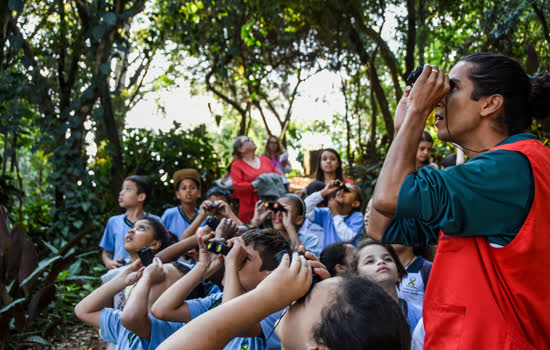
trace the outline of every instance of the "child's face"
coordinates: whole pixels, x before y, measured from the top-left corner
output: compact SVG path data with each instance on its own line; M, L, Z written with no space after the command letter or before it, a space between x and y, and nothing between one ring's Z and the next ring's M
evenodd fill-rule
M154 239L154 232L153 228L150 223L146 220L138 220L125 236L124 247L129 253L135 253L139 249L145 247L150 247L155 251L160 248L160 242Z
M337 170L340 165L340 164L337 157L333 152L329 151L324 151L321 155L321 162L320 166L322 171L328 173L333 173Z
M260 252L253 248L253 243L250 243L245 247L246 251L246 257L239 269L238 274L239 281L244 290L247 292L253 289L264 279L272 272L266 270L260 271L263 262L259 253Z
M322 317L321 313L324 307L331 304L335 293L342 280L342 277L333 277L322 281L316 284L309 294L305 297L293 304L281 319L279 324L275 330L281 341L282 348L286 350L303 349L320 348L313 339L313 329L319 322Z
M194 205L199 198L201 194L199 188L197 184L194 180L190 179L183 179L180 183L178 188L176 192L176 197L184 204L192 204Z
M123 184L118 198L119 206L123 208L132 208L137 206L145 200L145 194L138 194L138 187L133 181L129 180L124 180Z
M305 219L303 215L299 215L298 210L296 206L294 201L289 198L283 197L279 199L278 198L278 202L286 206L290 207L292 214L292 220L295 227L303 223ZM272 220L273 228L277 229L277 230L286 232L286 229L283 224L283 214L280 210L272 213Z
M386 248L377 244L372 244L361 249L358 254L358 260L357 271L360 276L369 278L371 280L379 284L390 282L395 284L399 282L399 278L396 263Z
M424 163L428 162L431 156L433 143L428 141L421 141L418 147L417 152L416 158L418 162Z
M348 192L341 190L338 191L335 197L336 202L343 205L347 205L353 208L358 207L359 207L360 203L358 199L357 190L357 188L350 184L345 184L345 185L350 191Z

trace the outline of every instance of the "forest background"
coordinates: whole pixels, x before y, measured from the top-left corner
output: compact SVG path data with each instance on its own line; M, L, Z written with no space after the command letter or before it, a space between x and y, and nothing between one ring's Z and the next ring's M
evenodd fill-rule
M544 0L477 1L409 0L404 1L218 0L186 1L170 0L7 0L0 3L0 285L0 349L19 347L34 343L48 345L52 335L73 326L72 306L97 286L105 268L100 264L98 244L108 217L121 213L116 198L124 177L133 174L149 175L154 184L154 199L146 209L158 214L175 203L170 174L182 167L199 167L207 187L230 164L231 141L239 134L249 135L263 146L268 135L276 134L286 146L301 151L300 141L305 132L328 134L341 153L347 173L358 182L369 197L393 134L393 110L403 92L405 76L416 66L429 62L449 70L458 58L472 52L487 51L503 53L517 58L531 75L550 67L550 4ZM176 122L170 130L126 128L126 116L138 103L152 94L175 89L182 78L189 82L194 94L208 94L216 98L216 106L208 105L216 124L215 129L202 125L188 129ZM330 121L299 122L294 109L301 86L314 75L324 71L337 73L345 110ZM546 144L550 125L535 123L531 128ZM435 159L439 159L453 151L451 145L436 141ZM393 23L391 43L381 35L389 17ZM152 66L161 57L166 66L161 73Z

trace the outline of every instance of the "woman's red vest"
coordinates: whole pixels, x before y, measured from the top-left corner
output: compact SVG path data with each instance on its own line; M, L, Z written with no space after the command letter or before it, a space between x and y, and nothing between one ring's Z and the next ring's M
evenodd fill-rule
M550 349L550 273L545 269L550 267L550 150L536 140L525 140L492 148L491 150L508 150L521 152L528 158L533 172L535 192L531 209L522 227L512 242L501 248L492 247L485 237L452 237L441 233L424 301L423 312L426 335L423 349L522 349Z

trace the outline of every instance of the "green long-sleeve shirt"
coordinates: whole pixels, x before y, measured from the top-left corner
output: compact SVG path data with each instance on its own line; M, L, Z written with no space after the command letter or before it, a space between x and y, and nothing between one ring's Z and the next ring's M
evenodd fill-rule
M485 236L490 243L505 245L511 242L519 231L531 208L534 194L534 179L529 161L523 154L514 151L498 150L484 153L473 158L466 163L441 170L436 170L426 167L407 177L400 188L397 207L394 217L386 229L381 242L396 243L413 246L423 246L436 243L440 229L448 235L455 236ZM533 134L523 133L511 136L498 145L536 138Z

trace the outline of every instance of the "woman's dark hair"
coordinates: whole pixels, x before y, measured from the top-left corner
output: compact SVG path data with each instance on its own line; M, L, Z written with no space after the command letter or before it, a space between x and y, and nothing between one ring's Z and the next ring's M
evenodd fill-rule
M146 220L152 226L154 233L154 240L161 241L161 246L157 252L159 252L178 241L177 236L167 230L161 222L157 219L151 216L146 214L146 215L139 217L138 220Z
M339 153L335 150L330 148L326 148L321 151L317 168L316 173L316 180L324 183L325 179L324 178L324 173L321 168L321 162L322 156L324 152L330 152L334 154L335 154L339 164L338 168L336 170L336 179L343 181L343 175L342 162Z
M211 196L220 196L225 198L227 203L230 204L232 203L231 193L229 190L216 186L215 186L211 188L206 192L205 198L207 198Z
M420 141L420 142L424 141L429 142L433 144L433 139L430 134L426 131L423 131Z
M321 313L321 320L313 330L313 338L318 345L325 346L332 350L347 349L406 350L410 349L411 339L411 331L400 307L384 290L373 282L354 275L341 278L342 282L336 290L333 301L324 307Z
M152 193L152 185L150 181L146 176L137 175L133 175L126 178L125 181L131 181L136 185L138 194L144 193L146 196L144 203L146 203L151 199Z
M352 271L358 272L359 257L360 251L364 248L368 246L374 245L378 245L384 247L388 252L390 254L396 265L397 270L399 279L398 286L400 281L401 281L403 277L407 276L407 272L405 268L400 261L398 256L394 248L390 245L378 243L377 241L370 240L366 240L360 242L357 248L353 259L352 266Z
M331 276L337 276L336 265L346 266L346 246L351 243L346 241L334 243L329 245L324 248L320 255L320 260L326 267Z
M539 74L531 81L519 63L507 56L489 53L477 53L464 57L461 61L472 63L473 65L468 75L474 86L471 98L476 101L483 97L498 94L503 96L504 100L500 123L509 135L520 133L529 128L533 117L538 120L546 118L550 113L550 74L546 71Z

